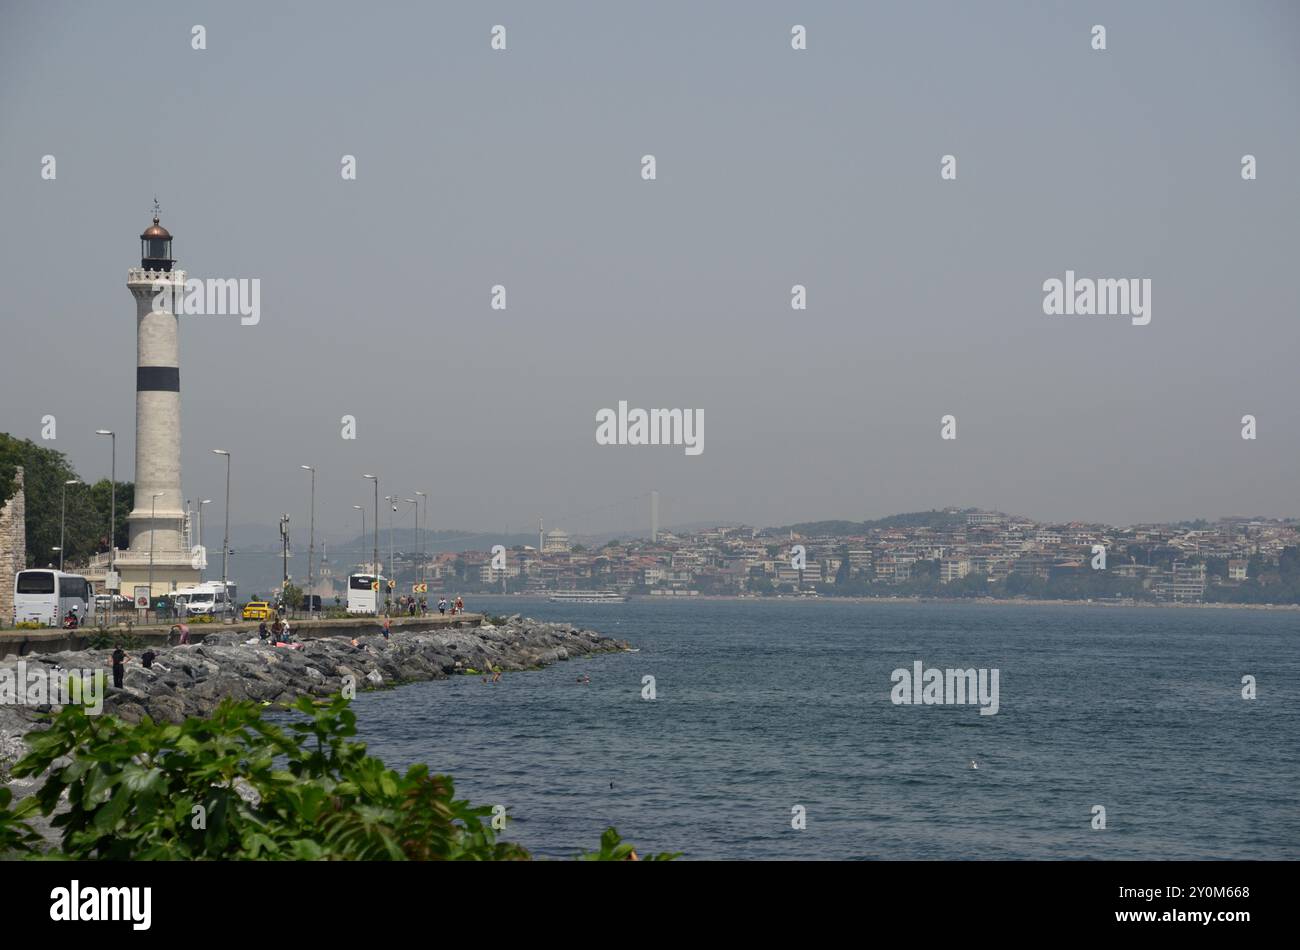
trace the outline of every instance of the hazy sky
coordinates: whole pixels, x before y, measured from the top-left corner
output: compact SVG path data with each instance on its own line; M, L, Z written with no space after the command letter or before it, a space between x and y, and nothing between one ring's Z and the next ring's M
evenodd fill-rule
M539 517L572 531L621 531L646 522L646 502L618 502L658 488L663 524L723 519L762 525L959 505L1116 523L1236 514L1300 515L1298 232L1300 228L1300 5L1293 3L272 3L5 3L0 11L0 258L3 268L0 430L38 439L43 414L58 418L56 443L87 478L108 475L107 427L119 430L119 476L133 478L135 319L126 282L155 193L189 276L261 279L261 323L211 316L182 318L183 488L219 519L225 469L212 447L233 450L232 521L273 523L282 510L305 526L308 464L316 464L319 532L353 535L375 470L384 493L429 490L431 527L520 531ZM1070 269L1080 276L1152 279L1152 319L1044 316L1042 282ZM595 412L622 399L635 407L703 409L705 448L597 446ZM941 155L957 156L957 181L940 181ZM507 286L508 310L489 309L491 285ZM940 440L940 416L956 415L958 439ZM790 309L794 283L808 286L808 310ZM1258 181L1241 180L1241 155L1257 157ZM791 50L790 27L807 26L808 50ZM490 29L507 26L507 51L489 49ZM1245 413L1258 417L1258 440L1239 437ZM1091 25L1107 27L1107 51L1091 49ZM656 156L658 180L642 181L640 158ZM342 155L357 156L357 180L341 179ZM358 439L340 438L342 415L357 417ZM207 50L191 49L192 25L206 26ZM40 178L45 154L57 157L57 180Z

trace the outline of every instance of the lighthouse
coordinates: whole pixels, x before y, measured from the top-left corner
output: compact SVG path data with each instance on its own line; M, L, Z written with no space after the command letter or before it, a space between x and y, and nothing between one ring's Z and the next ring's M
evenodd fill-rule
M152 223L141 235L141 266L129 268L127 285L136 303L137 350L134 508L128 516L129 548L116 559L126 581L144 582L146 575L154 595L196 582L198 576L194 555L190 552L189 522L181 486L181 425L179 351L179 323L173 303L182 297L187 275L175 267L171 233L161 225L156 201Z

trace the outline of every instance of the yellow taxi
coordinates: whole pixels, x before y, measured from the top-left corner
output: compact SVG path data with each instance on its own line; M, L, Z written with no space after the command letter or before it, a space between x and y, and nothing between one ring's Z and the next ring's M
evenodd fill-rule
M251 601L244 606L242 613L242 619L263 621L272 619L274 615L274 611L268 602L262 601Z

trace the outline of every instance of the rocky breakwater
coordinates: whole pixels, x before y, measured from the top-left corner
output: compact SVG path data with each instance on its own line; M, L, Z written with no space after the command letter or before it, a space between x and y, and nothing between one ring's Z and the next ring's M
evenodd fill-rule
M291 646L272 646L236 632L213 632L202 644L153 648L157 655L150 670L142 667L139 650L130 650L122 689L111 686L110 650L82 650L23 657L27 678L54 670L105 669L107 682L103 697L103 712L134 722L147 715L157 721L180 722L184 717L208 715L225 697L278 704L289 702L302 695L326 696L340 692L349 681L358 691L493 669L515 671L540 668L564 660L626 650L630 644L565 624L542 622L515 616L498 625L416 632L394 629L390 641L377 634L350 638L322 636ZM0 755L14 756L36 713L50 710L48 705L13 704L8 698L0 708ZM0 665L17 672L18 658L9 655Z

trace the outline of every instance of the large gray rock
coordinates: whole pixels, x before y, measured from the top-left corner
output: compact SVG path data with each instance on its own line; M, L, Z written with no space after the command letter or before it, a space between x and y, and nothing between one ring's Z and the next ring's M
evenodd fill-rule
M104 710L134 722L147 715L157 721L177 722L187 715L208 715L224 698L247 699L276 704L289 703L303 695L327 696L340 691L347 676L359 689L441 678L489 666L508 671L534 668L577 657L626 649L628 644L565 624L545 623L513 615L504 624L414 632L395 630L390 641L375 633L355 638L321 636L307 641L298 649L271 646L231 631L212 631L201 644L157 646L152 670L140 666L139 651L130 651L122 690L107 688ZM110 650L82 650L30 656L22 659L51 668L110 670ZM23 754L21 736L32 729L31 720L0 706L0 765ZM8 658L5 663L12 666L18 658Z

